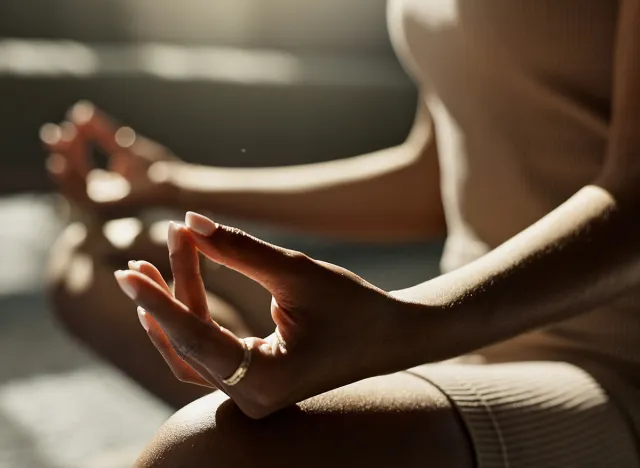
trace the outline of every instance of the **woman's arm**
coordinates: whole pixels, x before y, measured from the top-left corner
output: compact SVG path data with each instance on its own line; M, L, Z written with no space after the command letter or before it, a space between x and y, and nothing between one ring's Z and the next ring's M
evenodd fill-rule
M421 285L394 294L405 300L429 306L429 313L417 313L403 326L419 334L431 329L433 334L432 340L416 336L412 341L415 355L420 357L415 363L454 356L587 311L640 286L640 0L626 0L621 3L614 83L614 102L609 147L604 171L594 185L587 186L547 216L485 256L467 266ZM434 303L444 307L439 319L444 325L434 327L432 309Z
M412 344L415 361L406 364L411 365L453 357L584 312L640 286L640 206L637 201L618 198L605 188L593 185L586 187L561 206L541 220L481 258L464 267L417 286L392 293L398 298L419 305L402 317L402 328L408 330L414 339L405 340ZM441 311L434 316L434 305Z
M141 307L141 317L149 334L163 331L181 362L160 349L173 369L178 361L180 374L193 369L207 385L223 389L249 417L259 418L306 398L370 376L402 370L410 366L452 357L586 311L640 286L640 164L631 162L640 150L640 142L634 128L640 128L640 26L640 0L622 0L615 98L607 166L596 184L586 187L550 214L482 258L458 270L418 286L393 293L386 293L346 270L270 244L196 214L187 214L186 227L174 226L169 245L176 284L176 298L142 271L117 272L116 277L124 292ZM277 327L270 337L241 340L211 321L198 272L196 249L212 260L235 270L262 284L273 296L271 315ZM160 327L150 328L145 318L147 313Z
M366 155L332 162L277 168L231 169L169 163L163 172L168 175L172 184L178 187L180 195L180 205L190 209L210 210L216 213L272 223L285 227L348 238L375 240L389 240L431 238L444 235L445 227L440 193L438 160L432 125L425 105L420 103L413 129L405 142L398 146Z

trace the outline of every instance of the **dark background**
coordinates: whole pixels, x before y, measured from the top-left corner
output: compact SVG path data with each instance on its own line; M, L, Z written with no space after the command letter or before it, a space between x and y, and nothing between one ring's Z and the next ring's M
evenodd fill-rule
M0 159L0 192L46 190L49 186L42 168L43 155L36 135L43 122L60 120L68 106L79 99L90 99L122 121L165 144L186 160L221 165L272 165L317 161L355 155L395 144L403 139L414 115L415 91L393 55L385 27L385 0L1 0L0 5L0 141L3 149ZM147 66L154 47L170 45L179 57L201 50L205 54L222 49L236 54L247 50L249 66L256 51L282 55L296 66L295 79L278 81L268 78L278 72L256 62L249 82L242 80L245 61L211 59L203 64L210 74L185 69L178 80L156 75ZM180 75L180 57L175 66Z

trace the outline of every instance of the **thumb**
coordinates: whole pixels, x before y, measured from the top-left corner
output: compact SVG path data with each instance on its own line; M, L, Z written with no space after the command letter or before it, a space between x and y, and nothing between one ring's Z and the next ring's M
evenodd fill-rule
M281 288L285 288L300 281L313 271L314 261L302 253L276 246L256 238L239 229L218 224L205 216L192 212L187 212L185 222L197 249L214 262L221 264L241 273L259 283L274 295Z

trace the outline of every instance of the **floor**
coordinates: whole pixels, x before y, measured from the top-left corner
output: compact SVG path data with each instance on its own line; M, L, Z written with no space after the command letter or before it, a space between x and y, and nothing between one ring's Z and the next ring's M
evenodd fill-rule
M64 333L51 317L42 291L44 263L48 250L60 227L50 199L43 196L18 196L0 200L0 326L0 468L129 468L146 442L169 415L169 408L139 389L125 377L101 362Z

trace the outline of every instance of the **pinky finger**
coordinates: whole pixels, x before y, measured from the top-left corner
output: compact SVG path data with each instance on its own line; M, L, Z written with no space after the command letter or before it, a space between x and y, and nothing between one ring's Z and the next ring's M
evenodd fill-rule
M215 384L204 378L177 355L165 334L154 319L146 313L144 309L138 306L138 314L141 318L141 322L146 325L147 333L151 341L164 359L176 378L182 382L194 384L211 388L216 386Z

